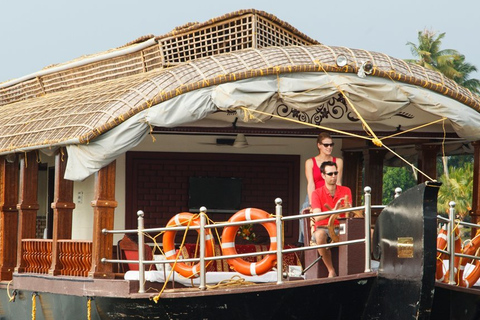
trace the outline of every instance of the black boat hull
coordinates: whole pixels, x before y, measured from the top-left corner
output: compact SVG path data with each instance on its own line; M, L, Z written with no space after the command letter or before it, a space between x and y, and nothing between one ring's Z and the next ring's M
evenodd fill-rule
M87 319L90 311L90 319L179 319L201 319L258 320L279 319L362 319L362 314L375 277L372 275L365 278L358 278L342 281L297 281L279 286L271 285L271 289L254 290L246 288L238 293L233 293L228 289L222 289L224 294L192 294L191 288L183 297L177 296L171 298L167 292L161 297L157 303L147 297L133 298L96 297L92 300L89 312L87 297L46 293L37 293L35 305L35 320L66 319L72 320L79 319ZM10 302L6 290L0 290L0 319L5 320L32 319L32 311L33 307L32 296L33 292L18 290L14 301Z

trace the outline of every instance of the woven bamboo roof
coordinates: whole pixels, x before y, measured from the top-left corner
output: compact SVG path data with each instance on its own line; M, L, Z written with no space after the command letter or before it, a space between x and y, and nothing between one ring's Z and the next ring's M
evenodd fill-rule
M14 82L0 84L0 153L7 153L29 148L41 148L64 143L76 139L84 144L116 126L140 111L187 92L219 84L248 78L299 72L332 72L356 74L364 61L372 61L373 71L370 77L381 77L422 87L452 98L480 112L480 98L438 73L377 52L307 43L313 41L287 24L266 13L253 10L247 10L227 15L201 24L193 24L173 31L165 36L157 37L149 36L114 50L118 55L111 56L111 51L92 62L90 56L85 58L88 64L77 63L60 65L52 72L41 73L33 77ZM252 20L260 18L283 28L279 33L288 34L304 44L263 47L255 44L246 49L236 48L218 54L218 45L209 52L203 52L201 58L189 57L187 62L177 61L166 63L162 40L169 39L170 50L173 42L193 37L201 31L219 25L232 25L238 28L237 19L241 20L250 14ZM338 67L335 61L339 55L344 55L348 62L346 66Z

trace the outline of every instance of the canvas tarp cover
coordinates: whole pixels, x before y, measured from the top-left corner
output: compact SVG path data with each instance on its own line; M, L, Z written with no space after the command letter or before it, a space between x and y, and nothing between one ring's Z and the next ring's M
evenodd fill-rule
M350 100L348 113L355 116L357 111L373 129L388 129L392 130L400 124L404 127L414 127L443 117L448 118L447 125L452 127L459 136L467 140L480 140L480 114L473 109L455 100L416 86L376 77L361 78L352 74L294 73L275 76L257 77L200 89L180 95L139 113L107 132L86 144L67 144L68 160L65 178L72 180L83 180L141 142L150 131L151 126L170 127L196 124L219 110L237 110L239 120L261 126L265 126L272 121L272 116L254 112L246 114L243 108L260 111L268 114L276 114L276 109L280 103L288 108L302 112L315 112L319 105L341 92ZM344 117L327 119L323 124L339 129L358 127L363 128L360 121L353 122L345 113ZM287 126L285 121L275 121L275 126L282 128ZM400 113L412 115L407 121L405 117L394 117ZM441 123L437 127L442 128Z

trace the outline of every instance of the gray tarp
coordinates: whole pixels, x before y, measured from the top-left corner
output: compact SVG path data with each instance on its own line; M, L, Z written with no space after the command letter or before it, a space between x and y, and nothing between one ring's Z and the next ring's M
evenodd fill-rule
M322 103L327 101L341 90L348 96L353 105L372 128L396 128L400 123L404 127L412 127L444 117L448 118L450 123L459 136L468 140L480 140L480 114L471 108L447 97L419 87L376 77L361 78L355 75L315 73L295 73L276 76L260 77L229 83L189 92L140 112L123 123L85 145L71 144L67 146L68 161L65 179L82 180L111 162L119 156L140 143L148 133L151 126L172 127L191 124L205 118L218 110L233 110L242 107L274 114L278 104L282 103L290 108L306 112L312 112ZM332 119L324 122L334 128L343 129L348 125L352 130L352 123L344 118ZM246 118L242 110L237 110L240 120L259 122L260 126L271 117L253 113L256 119ZM408 121L394 116L400 112L413 115ZM284 123L278 122L278 127L288 127ZM361 124L355 124L361 128Z

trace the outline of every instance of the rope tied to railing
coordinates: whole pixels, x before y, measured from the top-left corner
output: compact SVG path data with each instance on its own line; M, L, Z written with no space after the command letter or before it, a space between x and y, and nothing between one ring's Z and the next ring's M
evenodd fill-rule
M168 283L174 271L174 269L176 265L179 258L179 254L175 255L175 259L172 267L166 279L165 280L164 284L159 292L153 299L153 300L156 304L160 298L161 295L166 288L166 286ZM192 222L196 219L198 215L192 215L192 216L188 221L186 228L187 226L187 228L184 233L181 244L180 243L179 252L183 248L185 243L188 230Z
M7 285L7 294L9 298L9 302L14 302L15 300L15 298L17 294L17 289L13 290L12 295L10 295L10 293L9 289L10 285L13 281L14 280L10 280Z

